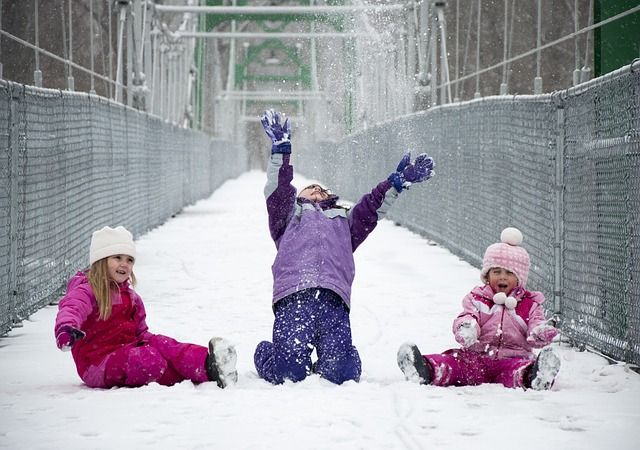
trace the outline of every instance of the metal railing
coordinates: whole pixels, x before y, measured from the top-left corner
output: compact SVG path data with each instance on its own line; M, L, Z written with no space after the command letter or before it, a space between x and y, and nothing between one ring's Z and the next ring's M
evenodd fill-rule
M36 88L0 81L0 121L2 141L0 148L0 305L0 336L18 324L34 311L56 300L67 279L76 271L88 266L87 257L91 232L105 225L124 225L137 236L161 224L184 207L210 195L224 181L246 171L246 154L230 142L211 138L203 133L175 126L150 115L94 95Z
M388 213L391 219L430 238L479 268L486 246L497 241L502 228L512 225L521 229L525 237L523 244L532 257L528 289L543 291L547 299L545 309L562 330L562 336L581 347L590 347L613 359L640 364L640 60L630 66L571 89L537 96L497 96L440 106L383 123L336 142L313 143L304 136L297 136L293 162L297 171L324 182L345 199L355 201L394 168L403 150L426 151L435 158L437 175L427 183L411 187Z

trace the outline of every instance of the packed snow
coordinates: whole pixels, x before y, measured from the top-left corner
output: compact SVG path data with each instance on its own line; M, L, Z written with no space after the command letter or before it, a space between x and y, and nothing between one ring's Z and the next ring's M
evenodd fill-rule
M562 342L553 343L563 363L552 391L515 390L489 384L473 387L448 387L422 386L405 381L396 363L396 350L406 341L414 341L424 353L438 352L456 346L451 330L452 321L459 312L462 297L479 282L479 270L458 259L443 248L385 219L356 252L356 279L353 290L351 320L354 340L363 363L362 381L334 385L314 375L301 382L274 386L258 378L252 361L257 342L271 337L272 317L270 267L276 251L269 235L262 189L267 175L255 170L225 183L212 196L184 209L179 215L137 239L136 286L145 303L150 331L205 345L211 336L220 335L237 344L239 383L224 390L211 383L196 385L187 381L169 388L154 384L140 388L89 389L80 382L70 354L57 350L52 332L57 306L46 306L0 340L0 449L211 449L463 449L638 449L635 429L640 421L640 376L624 364L611 364L593 353L576 351ZM402 195L430 195L427 182ZM311 180L296 177L296 187L307 185Z

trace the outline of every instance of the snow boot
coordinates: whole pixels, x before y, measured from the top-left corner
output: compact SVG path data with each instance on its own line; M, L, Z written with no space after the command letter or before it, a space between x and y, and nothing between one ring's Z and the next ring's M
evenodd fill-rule
M550 389L560 369L561 361L558 355L553 350L551 347L545 347L540 352L529 373L529 386L535 390L546 390Z
M236 369L237 355L234 346L224 339L219 337L214 337L209 342L208 346L209 350L205 364L209 380L217 383L220 388L224 388L230 384L236 384L238 376Z
M397 353L397 363L399 367L404 374L406 379L409 381L421 384L430 384L433 378L431 367L427 363L416 345L411 343L406 343L401 345Z

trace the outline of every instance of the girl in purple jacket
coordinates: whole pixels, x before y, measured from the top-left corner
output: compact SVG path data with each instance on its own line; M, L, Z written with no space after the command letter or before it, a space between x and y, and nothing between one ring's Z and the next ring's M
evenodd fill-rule
M396 171L367 194L350 210L337 206L338 197L316 184L306 187L297 194L292 184L293 168L290 164L291 133L289 120L270 109L262 118L262 124L272 143L265 193L271 236L277 248L277 254L271 270L274 278L272 304L275 317L271 342L263 341L258 344L254 356L254 362L259 376L275 385L287 380L300 381L313 372L334 383L340 384L348 380L358 381L361 373L360 357L352 342L349 317L351 288L355 273L353 253L375 227L377 223L401 192L411 184L423 181L432 176L433 161L425 154L420 154L412 165L409 153L403 157ZM315 348L318 360L312 364L311 355Z
M484 254L481 277L485 284L474 288L463 300L463 310L453 322L453 331L456 340L462 348L448 350L440 354L422 355L417 346L411 343L404 343L398 351L398 364L408 380L441 386L478 385L482 383L499 383L512 388L520 387L545 390L550 388L560 368L560 359L549 345L557 334L557 330L546 322L542 305L545 296L539 292L530 292L525 289L530 265L528 252L520 245L523 239L521 232L515 228L505 228L501 235L501 242L490 245ZM533 352L533 348L543 348L536 357Z
M135 261L136 251L131 232L120 226L115 228L105 227L93 233L90 248L90 268L85 272L78 272L68 283L66 294L60 302L55 324L56 345L63 351L71 350L78 374L86 385L97 388L125 387L138 387L154 382L169 386L187 379L195 383L214 381L222 388L237 381L235 348L223 339L215 337L210 340L208 347L179 342L169 337L148 332L145 310L141 297L130 286L136 282L132 269Z

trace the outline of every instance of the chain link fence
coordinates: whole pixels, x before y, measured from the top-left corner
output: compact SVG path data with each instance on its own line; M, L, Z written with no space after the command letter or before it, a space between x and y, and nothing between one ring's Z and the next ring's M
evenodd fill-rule
M588 346L614 359L640 365L640 63L636 63L575 88L546 95L489 97L440 107L385 122L338 142L314 142L302 133L296 139L294 163L301 174L322 180L345 199L354 200L390 173L405 150L426 151L436 159L437 176L402 196L388 217L450 249L454 253L479 268L485 246L496 241L502 228L514 225L523 231L532 262L528 287L546 293L548 315L555 318L565 337L581 346ZM125 224L136 236L160 224L189 204L207 196L225 180L246 171L247 153L231 144L165 123L158 119L95 96L34 88L3 82L0 86L0 119L5 126L1 137L0 176L0 333L6 332L32 312L56 299L71 273L86 265L90 232L104 225Z
M18 324L31 313L57 299L71 274L87 265L91 231L106 225L124 225L137 236L161 224L184 207L210 195L223 182L246 171L246 155L232 143L213 139L201 133L171 125L158 118L96 96L65 91L40 89L9 82L0 81L0 242L0 336Z
M640 365L640 61L606 76L568 90L540 96L499 96L442 106L386 122L337 142L296 142L293 162L299 172L322 181L345 199L355 201L395 167L404 151L427 152L436 160L436 176L427 183L411 187L411 192L402 196L388 214L391 219L435 241L478 268L487 245L497 241L503 227L515 226L522 230L532 260L528 288L545 293L548 317L554 316L565 337L582 347L588 346L612 358Z

